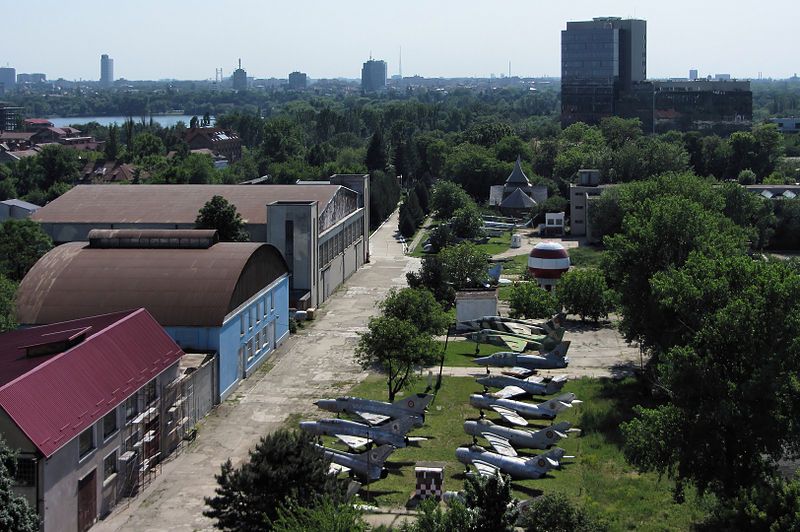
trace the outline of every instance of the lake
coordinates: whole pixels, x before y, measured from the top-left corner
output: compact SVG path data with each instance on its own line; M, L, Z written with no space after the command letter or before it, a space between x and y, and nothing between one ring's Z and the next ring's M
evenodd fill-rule
M84 124L90 122L97 122L103 126L108 126L114 123L121 126L128 117L120 116L91 116L87 117L48 118L56 127L68 126L72 124ZM176 125L178 121L182 121L188 126L193 115L152 115L153 121L164 127L168 127ZM140 122L141 117L133 117L134 122ZM149 116L145 120L149 123L150 118ZM197 117L202 120L202 115ZM212 116L212 123L214 119Z

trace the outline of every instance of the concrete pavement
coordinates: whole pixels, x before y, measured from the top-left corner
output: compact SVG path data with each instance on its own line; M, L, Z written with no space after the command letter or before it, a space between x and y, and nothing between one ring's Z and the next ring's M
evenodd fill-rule
M213 495L216 484L214 476L228 457L236 464L241 463L262 436L280 427L288 417L317 413L312 400L343 393L367 375L352 358L358 332L364 329L368 320L376 311L375 306L391 287L405 285L405 273L418 267L420 260L404 256L402 244L397 237L398 212L396 213L371 237L371 262L354 274L321 308L316 320L291 337L256 374L242 383L237 391L205 419L195 442L180 454L163 465L162 473L136 498L127 503L123 501L109 517L95 525L96 530L178 531L213 530L213 522L202 515L205 497Z

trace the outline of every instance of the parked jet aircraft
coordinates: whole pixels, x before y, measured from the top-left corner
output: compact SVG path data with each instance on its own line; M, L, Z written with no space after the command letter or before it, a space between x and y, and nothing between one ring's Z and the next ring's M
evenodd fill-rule
M477 332L485 329L489 329L504 333L531 335L538 335L547 334L560 327L564 318L564 314L557 314L548 320L543 322L537 321L514 319L514 318L498 316L486 316L473 320L462 321L458 325L459 330L463 330Z
M421 427L424 423L425 412L426 408L433 398L431 394L415 394L391 403L354 397L342 397L335 399L324 399L313 403L324 410L338 413L345 412L357 415L372 425L378 424L393 418L400 418L406 416L411 417L415 427Z
M331 472L352 472L352 474L368 481L381 479L386 477L388 473L383 466L385 461L396 449L390 445L383 445L374 449L357 454L350 453L329 448L316 444L314 446L324 452L325 457L331 461Z
M576 399L574 393L566 393L556 398L537 404L532 404L508 399L496 398L489 394L470 394L470 404L480 410L491 409L497 412L506 420L514 425L526 426L529 422L524 418L533 419L546 419L551 420L555 418L557 414L564 410L582 402Z
M527 376L532 374L533 370L542 369L553 369L566 368L569 363L569 359L566 355L570 345L569 341L561 342L550 351L542 355L532 354L521 354L513 352L500 352L484 357L476 357L473 361L479 365L499 367L512 367L514 373L523 376Z
M408 416L404 416L381 425L373 426L342 419L324 419L317 421L304 421L299 424L301 430L316 435L327 435L334 436L354 450L365 446L370 443L375 443L379 445L388 444L398 448L405 447L410 440L406 435L413 427L414 420Z
M565 457L565 451L558 447L548 452L529 458L507 456L489 451L477 445L467 447L460 447L456 449L456 456L458 460L466 465L474 465L480 474L484 476L494 475L500 472L510 475L514 479L539 479L551 470L559 467L561 459Z
M497 425L486 419L482 419L475 421L464 421L464 431L474 437L482 436L489 442L496 452L505 456L518 456L515 448L534 449L547 449L562 439L568 437L568 433L581 431L577 429L571 429L571 423L566 421L558 423L546 428L534 431L511 428Z
M488 343L494 345L503 346L507 347L513 351L522 352L529 350L548 351L553 349L562 341L564 333L564 329L559 327L545 334L537 335L530 335L517 333L501 332L490 329L483 329L477 332L468 333L464 336L470 340L480 343Z
M489 375L476 378L476 382L488 388L503 388L499 391L492 394L504 398L510 398L521 395L549 395L557 393L562 389L567 380L567 376L563 375L547 379L540 377L531 377L527 379L522 379L510 376L502 375Z

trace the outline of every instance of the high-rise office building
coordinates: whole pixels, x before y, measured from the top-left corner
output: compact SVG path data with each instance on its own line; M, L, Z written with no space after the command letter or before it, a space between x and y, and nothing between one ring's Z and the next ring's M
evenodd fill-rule
M690 81L694 81L698 79L698 70L696 69L690 69L689 72L689 79Z
M237 91L243 91L247 90L247 75L246 71L242 68L241 63L241 59L239 59L238 64L238 68L234 71L232 75L232 79L233 89Z
M615 115L615 103L623 93L631 91L634 83L646 81L646 21L637 19L623 19L615 17L599 17L590 21L568 22L567 27L561 34L562 59L561 63L562 103L561 121L564 126L580 121L596 125L603 117Z
M288 78L288 82L289 88L293 89L302 90L307 87L307 75L308 74L296 71L289 74Z
M23 117L23 108L21 107L12 106L4 102L0 102L0 131L13 131L19 129L21 125Z
M362 65L361 80L362 91L367 92L375 92L385 90L386 86L387 72L387 62L380 60L375 60L371 58Z
M101 86L106 87L112 87L114 80L114 63L113 59L106 54L101 55L100 67L101 73L100 78L100 82Z
M14 68L6 67L2 67L0 70L0 90L7 93L14 89L16 81L16 72Z

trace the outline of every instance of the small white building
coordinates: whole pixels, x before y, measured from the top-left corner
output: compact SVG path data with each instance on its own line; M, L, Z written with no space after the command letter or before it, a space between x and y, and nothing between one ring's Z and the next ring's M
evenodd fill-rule
M496 289L484 289L482 290L468 290L457 292L456 297L456 320L458 324L467 321L478 319L487 316L493 316L497 315L498 298Z
M0 223L10 219L27 219L35 212L41 208L40 206L24 201L17 199L7 199L9 200L0 201Z

